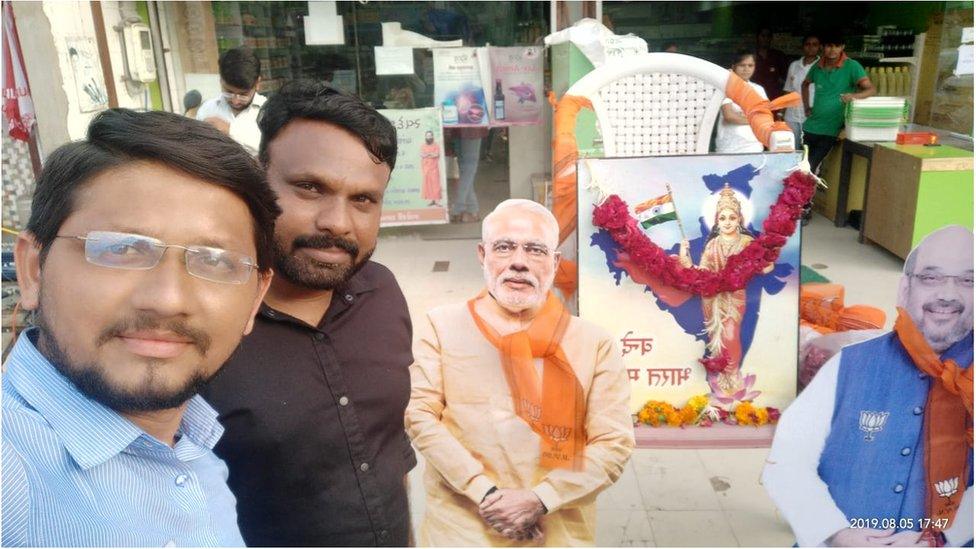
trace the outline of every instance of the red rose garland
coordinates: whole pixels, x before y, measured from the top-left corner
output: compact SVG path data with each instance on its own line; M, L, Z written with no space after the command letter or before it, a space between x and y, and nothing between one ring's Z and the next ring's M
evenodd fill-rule
M595 207L593 214L593 225L607 230L613 239L630 258L648 273L659 278L666 284L684 291L706 297L743 289L752 278L777 259L783 246L794 233L804 205L808 203L815 193L816 179L811 174L797 170L789 174L784 180L784 188L763 224L763 232L739 253L729 258L724 268L719 272L683 267L676 256L672 256L649 239L629 212L628 204L616 195L610 195L603 204ZM710 370L721 370L726 362L715 356L706 367Z
M593 222L595 226L608 230L614 240L631 259L648 273L661 279L664 283L684 291L707 297L743 289L751 279L779 257L781 249L796 230L796 225L803 212L803 206L809 202L815 192L816 180L811 174L797 170L788 175L784 181L784 188L763 224L763 232L738 254L730 257L722 270L717 272L682 266L677 257L670 255L647 237L630 214L628 206L618 195L611 195L605 202L594 209ZM721 373L729 367L730 361L727 352L698 360L712 374Z

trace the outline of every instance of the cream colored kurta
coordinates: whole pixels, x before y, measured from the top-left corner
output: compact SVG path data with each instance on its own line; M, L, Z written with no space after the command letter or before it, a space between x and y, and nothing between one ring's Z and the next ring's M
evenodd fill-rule
M597 494L617 480L634 447L633 425L629 409L630 386L620 353L612 338L603 329L573 316L561 344L581 384L587 402L585 471L550 470L539 467L540 439L515 412L510 391L501 366L498 351L481 335L465 303L436 308L428 313L414 348L415 363L410 367L412 391L405 418L406 430L427 462L425 477L426 509L417 540L420 546L503 546L540 544L507 539L492 529L478 514L478 504L493 485L503 488L533 489L550 512L539 520L547 546L593 545L595 538L595 502Z

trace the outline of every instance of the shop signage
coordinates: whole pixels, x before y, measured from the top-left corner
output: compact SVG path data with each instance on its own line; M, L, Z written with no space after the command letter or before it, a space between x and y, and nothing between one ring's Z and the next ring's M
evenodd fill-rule
M440 109L432 108L402 110L379 110L394 125L397 131L398 151L396 163L384 196L381 221L382 226L441 224L448 222L448 210L443 136Z

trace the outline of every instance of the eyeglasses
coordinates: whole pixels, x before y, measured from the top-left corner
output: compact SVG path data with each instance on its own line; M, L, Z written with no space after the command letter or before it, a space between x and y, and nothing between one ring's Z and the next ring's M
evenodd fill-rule
M489 245L492 252L496 256L504 258L511 257L520 246L530 259L538 260L542 260L548 257L551 253L548 247L538 242L531 242L518 243L514 241L505 239L501 239L494 242Z
M213 282L229 284L242 284L246 282L255 266L254 261L247 255L218 248L203 246L184 246L164 243L160 240L142 235L102 231L91 231L85 236L57 235L57 238L70 238L84 241L86 260L95 265L111 268L133 270L148 270L157 266L167 248L176 248L184 250L186 271L191 275Z
M949 279L954 279L955 284L960 287L967 288L973 288L973 274L959 275L949 275L926 273L924 274L912 274L911 276L918 279L921 285L929 287L939 287L945 285Z
M246 101L252 98L254 94L253 90L245 94L241 94L229 92L221 92L222 97L227 100L233 100Z

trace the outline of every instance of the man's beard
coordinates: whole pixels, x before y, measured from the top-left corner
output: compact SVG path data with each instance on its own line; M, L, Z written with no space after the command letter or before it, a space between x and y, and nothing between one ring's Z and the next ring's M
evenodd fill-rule
M124 389L116 387L109 382L103 365L95 363L80 364L73 361L58 340L45 318L43 308L39 307L35 315L35 323L39 332L37 348L59 372L71 382L85 396L111 409L121 412L139 412L164 410L178 407L195 396L217 372L207 377L198 369L178 388L164 390L157 386L158 370L167 367L164 361L150 361L148 376L141 383L139 387ZM142 314L135 317L121 320L101 333L96 341L96 347L100 347L124 332L139 330L165 329L191 340L200 353L202 361L211 345L210 335L186 325L183 321L163 322L149 315Z
M374 250L369 250L362 259L357 260L360 250L358 245L348 240L331 235L323 234L296 237L292 243L290 252L278 238L274 239L275 265L276 274L282 276L294 284L305 288L317 290L333 290L342 286L363 267L372 255ZM347 266L325 263L309 258L295 257L294 252L301 248L323 249L338 248L349 254L352 262Z
M911 315L925 338L934 351L941 352L947 349L955 343L965 337L973 328L973 319L971 313L967 316L964 304L958 301L933 300L933 301L922 304L916 309L911 310ZM956 321L939 324L927 321L925 317L925 312L938 312L953 309L958 311L959 317Z
M483 269L485 281L491 295L499 305L511 312L518 312L535 307L544 301L552 284L543 284L534 276L528 273L520 274L507 270L497 277L493 277L486 263ZM535 292L528 295L510 290L504 286L504 281L511 278L524 280L531 283Z

